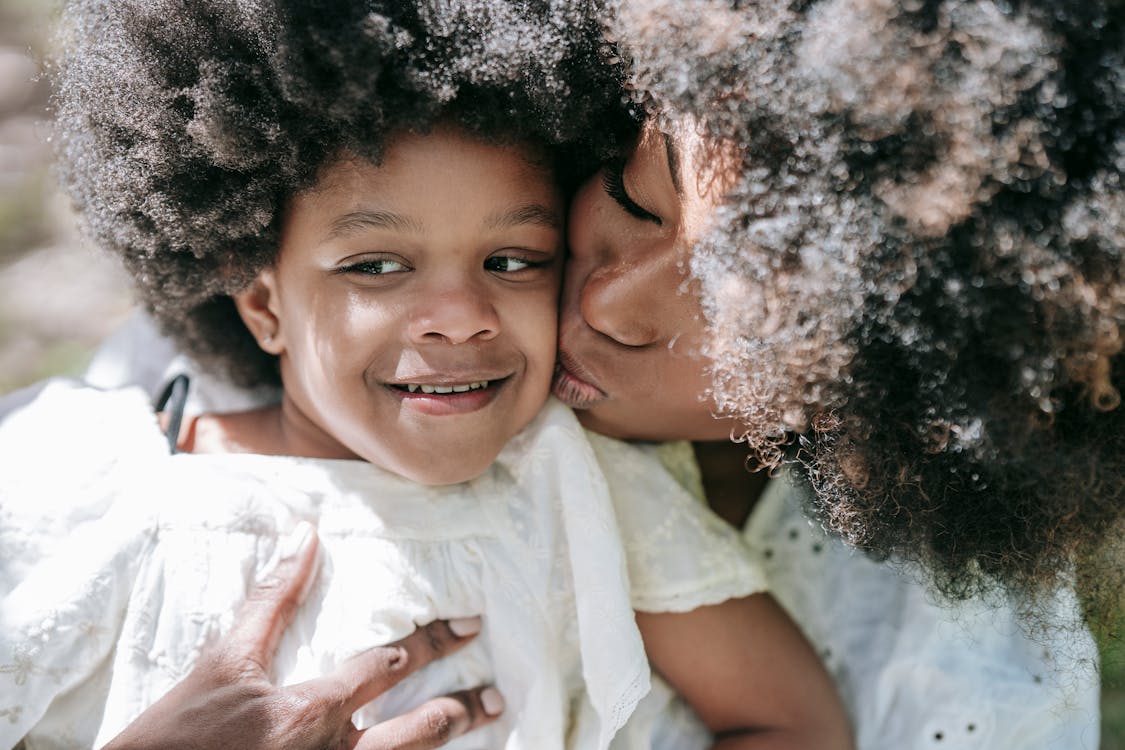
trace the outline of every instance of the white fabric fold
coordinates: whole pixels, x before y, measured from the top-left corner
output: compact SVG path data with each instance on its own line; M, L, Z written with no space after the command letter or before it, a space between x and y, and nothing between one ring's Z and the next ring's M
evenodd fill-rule
M245 592L275 564L280 542L302 519L317 524L321 545L320 576L281 642L274 668L276 679L289 684L327 673L362 650L403 637L433 619L482 614L485 631L465 649L424 669L355 714L357 724L364 727L453 690L495 682L509 705L500 721L447 745L451 748L623 748L622 736L660 735L661 713L635 712L650 725L636 728L629 719L649 689L650 670L634 620L629 576L652 562L621 541L649 532L630 525L669 512L659 489L676 486L653 455L631 450L596 452L570 411L553 400L479 480L449 487L422 487L363 462L236 454L169 456L145 395L140 389L107 392L60 381L9 408L0 403L0 524L0 747L11 747L24 737L28 749L101 745L184 676L203 650L229 629ZM676 583L665 603L674 610L686 595L707 601L718 595L709 572L686 555L675 558ZM731 542L730 535L707 535L706 507L692 501L696 519L676 509L686 544L718 547ZM643 596L659 607L655 586ZM681 540L667 537L669 549L680 549ZM684 595L694 575L699 591ZM626 480L607 482L605 475L619 473Z

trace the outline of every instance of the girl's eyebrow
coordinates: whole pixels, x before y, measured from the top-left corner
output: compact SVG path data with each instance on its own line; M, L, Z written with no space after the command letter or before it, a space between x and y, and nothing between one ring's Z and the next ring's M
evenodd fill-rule
M525 224L537 224L556 229L562 228L561 218L557 211L541 204L533 203L516 207L512 209L494 214L485 219L484 226L489 229L503 229Z
M388 229L401 232L414 233L419 233L423 231L420 223L414 218L383 210L373 209L361 209L346 213L333 220L329 228L327 238L332 239L369 228Z

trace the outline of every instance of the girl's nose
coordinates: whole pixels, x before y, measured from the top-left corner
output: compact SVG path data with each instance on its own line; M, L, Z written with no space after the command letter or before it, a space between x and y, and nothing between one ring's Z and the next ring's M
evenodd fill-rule
M500 330L500 322L498 313L490 298L483 292L467 285L424 293L424 298L415 301L415 310L408 325L408 334L413 341L420 343L438 343L462 344L472 341L487 341L496 337Z

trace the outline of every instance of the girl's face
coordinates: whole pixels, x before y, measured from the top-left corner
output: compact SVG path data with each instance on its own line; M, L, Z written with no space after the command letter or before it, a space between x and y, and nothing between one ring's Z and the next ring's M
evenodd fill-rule
M278 259L238 301L242 315L264 349L279 356L284 392L281 423L297 455L363 459L421 483L446 484L467 480L483 472L509 440L535 416L548 396L553 369L563 234L563 203L547 172L525 148L485 144L455 129L438 129L427 135L402 134L391 141L381 165L346 159L326 168L315 188L294 198L286 216Z
M709 364L701 352L706 333L695 286L687 273L691 247L705 230L721 191L712 184L702 184L692 148L678 148L676 142L653 127L646 127L633 154L621 169L607 168L581 188L573 202L569 223L570 260L567 265L561 309L558 368L553 393L576 409L584 426L614 437L648 440L684 439L723 440L730 438L734 421L713 418L714 406L706 394L710 385Z

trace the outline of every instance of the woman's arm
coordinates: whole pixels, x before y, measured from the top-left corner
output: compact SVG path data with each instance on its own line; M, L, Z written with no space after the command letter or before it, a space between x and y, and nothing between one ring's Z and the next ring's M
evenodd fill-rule
M850 724L833 682L802 633L769 594L756 594L683 613L636 613L648 656L656 669L683 697L716 736L715 750L794 750L851 750L854 746Z
M317 542L312 532L296 554L280 562L271 577L252 590L233 630L174 688L107 745L103 750L144 750L162 748L214 750L236 747L244 750L285 748L289 750L366 750L423 749L439 747L451 739L491 721L502 711L503 701L494 688L468 690L429 701L405 715L359 731L350 722L353 712L423 666L464 646L479 632L479 620L430 623L401 641L360 654L327 676L296 685L277 688L269 679L270 666L281 637L303 599L315 574Z

